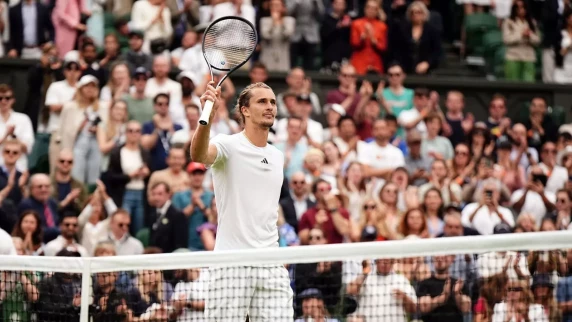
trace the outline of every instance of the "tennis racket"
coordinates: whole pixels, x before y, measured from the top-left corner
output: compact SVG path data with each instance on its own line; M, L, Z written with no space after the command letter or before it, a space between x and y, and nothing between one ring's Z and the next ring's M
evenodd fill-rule
M231 16L226 16L216 20L209 25L204 33L203 38L202 51L206 62L209 67L211 78L214 82L213 70L221 71L226 73L220 80L216 87L220 87L221 83L231 74L242 66L250 59L254 52L258 42L258 36L254 27L250 22L243 18ZM206 101L199 122L202 125L208 125L213 105L213 101Z

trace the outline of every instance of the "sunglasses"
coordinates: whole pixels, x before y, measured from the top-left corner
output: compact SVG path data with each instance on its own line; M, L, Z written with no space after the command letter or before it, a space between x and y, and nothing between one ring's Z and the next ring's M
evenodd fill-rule
M130 223L120 223L118 224L119 228L128 228L130 227Z
M296 185L301 184L305 184L305 181L298 181L294 180L293 182L292 180L292 184Z
M127 133L140 133L141 131L141 129L127 129Z
M3 152L4 154L13 155L17 155L21 152L17 150L4 150Z
M62 164L73 164L73 160L69 160L61 159L58 161Z
M327 192L331 191L331 188L329 187L327 188L321 188L317 190L320 192Z
M0 96L0 101L8 101L12 99L14 97L12 96Z
M510 287L506 289L509 291L507 292L522 292L523 290L523 288L521 287Z
M365 210L372 210L376 209L376 205L364 205L363 208Z

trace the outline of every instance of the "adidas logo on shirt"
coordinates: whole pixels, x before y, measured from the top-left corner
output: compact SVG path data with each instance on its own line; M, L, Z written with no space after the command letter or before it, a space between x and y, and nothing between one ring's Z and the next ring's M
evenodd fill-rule
M268 164L268 162L266 158L264 158L261 162L261 163L266 164Z

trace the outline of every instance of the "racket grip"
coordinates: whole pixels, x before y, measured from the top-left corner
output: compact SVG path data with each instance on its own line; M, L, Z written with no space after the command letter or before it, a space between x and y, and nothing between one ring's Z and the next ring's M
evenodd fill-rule
M212 101L208 100L205 103L201 116L199 120L199 124L204 126L209 124L210 118L210 114L211 114L214 103Z

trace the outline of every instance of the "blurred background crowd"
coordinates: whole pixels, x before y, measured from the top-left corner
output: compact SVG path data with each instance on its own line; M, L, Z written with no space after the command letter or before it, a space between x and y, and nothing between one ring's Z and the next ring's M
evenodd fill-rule
M572 78L572 6L568 0L461 0L453 1L359 0L271 0L267 1L127 0L16 0L0 3L1 56L39 61L30 70L24 111L14 111L16 89L0 83L0 254L84 257L210 251L216 239L217 209L210 173L204 166L189 159L190 142L201 112L199 97L211 78L201 53L201 35L212 20L229 15L241 16L256 25L260 40L253 62L244 66L251 82L265 82L272 72L285 72L286 90L277 92L278 117L268 140L285 154L284 182L279 209L279 242L282 247L294 246L562 230L572 230L572 124L565 124L562 110L551 107L543 96L534 96L517 115L509 119L506 97L500 92L490 99L487 118L479 119L465 111L464 93L454 90L441 94L426 87L408 88L403 84L408 74L439 76L455 59L480 60L486 75L520 81L569 82ZM572 321L572 283L566 250L546 252L503 252L389 260L289 265L296 298L296 316L311 317L316 321L335 321L338 316L355 321ZM92 313L96 321L166 320L202 321L208 270L99 273L93 280ZM74 275L4 272L0 276L1 321L79 321L80 280ZM240 89L229 79L223 83L221 105L212 123L211 136L239 133L242 127L232 114ZM338 80L338 87L322 93L305 73L317 70Z

